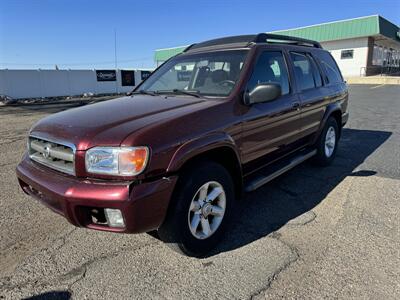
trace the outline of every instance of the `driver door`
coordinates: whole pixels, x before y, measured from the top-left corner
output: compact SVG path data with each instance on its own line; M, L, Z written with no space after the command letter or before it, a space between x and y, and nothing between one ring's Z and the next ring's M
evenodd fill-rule
M273 154L279 154L285 151L291 143L295 142L300 131L300 105L298 95L292 91L290 84L288 69L284 53L278 50L264 50L259 55L252 74L247 86L247 91L251 91L257 84L270 82L281 84L282 95L273 101L260 103L251 104L244 109L242 128L242 133L241 152L242 160L245 165L245 173L246 171L246 164L250 162L260 167L265 164L272 161Z

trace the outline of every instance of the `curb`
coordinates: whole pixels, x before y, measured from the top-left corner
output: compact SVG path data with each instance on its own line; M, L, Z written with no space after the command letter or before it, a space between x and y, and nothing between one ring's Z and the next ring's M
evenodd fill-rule
M400 77L347 77L345 79L348 85L349 84L385 84L392 85L390 84L396 85L400 85Z

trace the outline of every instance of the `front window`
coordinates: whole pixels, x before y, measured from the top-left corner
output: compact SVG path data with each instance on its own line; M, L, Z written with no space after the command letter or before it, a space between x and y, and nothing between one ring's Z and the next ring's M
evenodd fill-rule
M282 92L282 96L289 93L289 79L287 70L284 58L282 52L278 51L264 51L259 57L247 86L248 91L253 90L258 84L263 83L276 83L280 84Z
M145 82L140 87L138 91L158 93L176 93L180 91L191 92L201 95L208 96L228 96L238 80L247 52L246 50L233 50L225 51L179 56L169 61L158 70Z

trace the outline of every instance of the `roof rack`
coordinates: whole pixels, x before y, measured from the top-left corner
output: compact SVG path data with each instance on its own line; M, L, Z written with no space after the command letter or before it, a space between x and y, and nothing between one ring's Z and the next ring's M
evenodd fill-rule
M273 43L296 45L306 46L318 48L323 48L318 42L306 39L295 37L282 35L263 33L255 35L245 35L233 36L215 39L191 45L185 48L183 52L193 51L202 48L217 48L229 46L241 46L246 47L252 44L257 43L268 43L275 44Z
M271 34L265 33L261 33L257 35L254 42L257 43L267 42L268 43L283 43L300 45L305 46L309 46L317 48L322 48L321 44L319 42L311 40L295 37L283 35Z

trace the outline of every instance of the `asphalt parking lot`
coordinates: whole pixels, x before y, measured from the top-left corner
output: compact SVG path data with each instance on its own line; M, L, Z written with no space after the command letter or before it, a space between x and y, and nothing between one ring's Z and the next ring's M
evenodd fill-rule
M182 298L267 299L295 298L304 299L338 298L343 299L400 299L400 91L400 86L388 86L352 85L350 89L350 119L344 130L337 157L333 165L323 169L304 163L243 199L229 234L209 257L202 259L189 258L177 254L148 234L134 235L123 235L93 231L74 227L65 220L22 193L17 184L14 170L25 149L27 131L34 122L47 115L71 107L56 105L13 107L0 107L0 299L17 299L34 296L38 299L94 299L157 298L178 299Z

